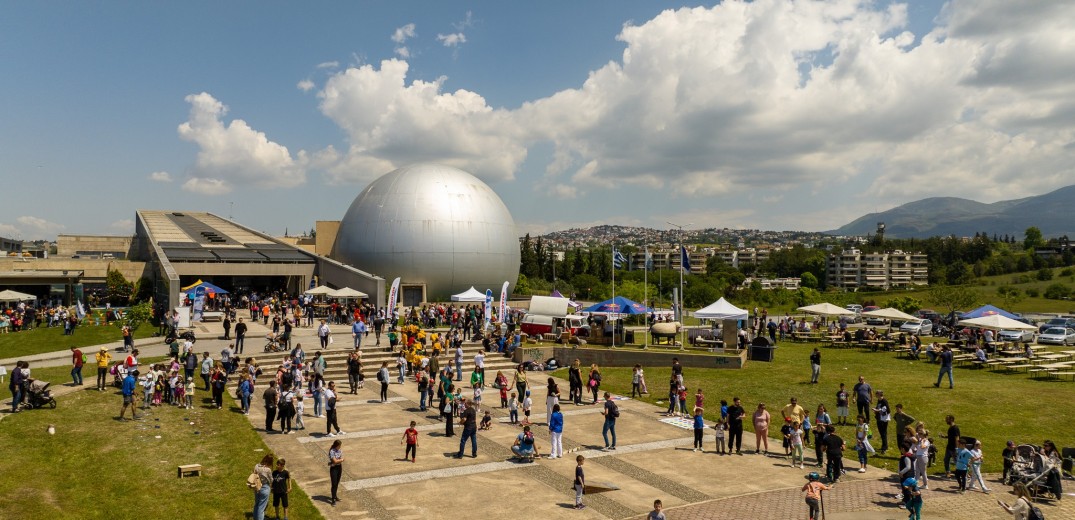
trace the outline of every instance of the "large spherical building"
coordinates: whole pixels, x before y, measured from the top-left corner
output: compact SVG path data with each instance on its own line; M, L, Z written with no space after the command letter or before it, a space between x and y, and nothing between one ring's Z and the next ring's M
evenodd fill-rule
M403 300L413 303L424 285L424 299L431 301L446 301L450 295L465 291L472 285L482 291L492 289L496 297L503 282L508 281L514 286L519 274L520 247L513 220L506 206L491 188L473 175L451 166L424 163L399 168L375 180L354 200L340 223L333 256L340 261L391 280L401 276Z

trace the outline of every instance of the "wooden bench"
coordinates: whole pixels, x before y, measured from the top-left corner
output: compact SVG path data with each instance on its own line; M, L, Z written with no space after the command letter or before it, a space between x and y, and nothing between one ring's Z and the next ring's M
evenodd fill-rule
M177 470L178 474L178 478L182 479L185 476L201 476L202 466L199 464L190 464L186 465L179 465Z
M1064 372L1056 372L1052 373L1052 375L1059 379L1061 377L1066 377L1071 376L1073 381L1075 381L1075 372L1071 371L1068 371Z

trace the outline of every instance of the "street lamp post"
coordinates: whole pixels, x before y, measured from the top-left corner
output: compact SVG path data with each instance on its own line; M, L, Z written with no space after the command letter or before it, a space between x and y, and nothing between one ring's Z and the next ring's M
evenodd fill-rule
M677 305L679 311L681 323L681 330L683 329L683 325L686 316L683 304L684 297L683 290L683 276L686 266L684 260L684 254L683 237L682 232L684 227L691 226L693 223L683 225L667 222L671 226L678 228L679 232L679 253L681 257L680 268L680 282L679 295ZM685 344L681 333L680 350L685 350Z

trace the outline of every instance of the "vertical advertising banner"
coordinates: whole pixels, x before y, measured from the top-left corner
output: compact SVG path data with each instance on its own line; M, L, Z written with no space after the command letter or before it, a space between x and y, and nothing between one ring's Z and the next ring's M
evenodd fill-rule
M491 320L492 310L493 294L491 289L486 289L486 295L484 305L484 318L485 328L488 329Z
M500 295L500 300L498 318L501 323L506 323L507 309L506 298L507 300L507 291L509 286L509 282L505 281L502 287Z

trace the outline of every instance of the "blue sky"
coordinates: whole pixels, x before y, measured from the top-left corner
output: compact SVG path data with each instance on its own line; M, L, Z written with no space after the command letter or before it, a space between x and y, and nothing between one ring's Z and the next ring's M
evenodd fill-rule
M50 239L58 233L130 233L136 208L209 210L274 234L311 228L316 219L338 219L367 182L394 168L423 159L446 162L475 173L502 195L522 233L606 223L667 227L666 221L723 227L821 230L835 228L863 214L929 196L957 195L987 202L1041 193L1075 182L1072 81L1075 77L1075 10L1067 2L937 1L908 2L763 0L705 5L642 1L520 4L508 2L328 2L310 5L278 2L86 3L7 2L0 5L0 171L7 195L0 211L0 235Z

